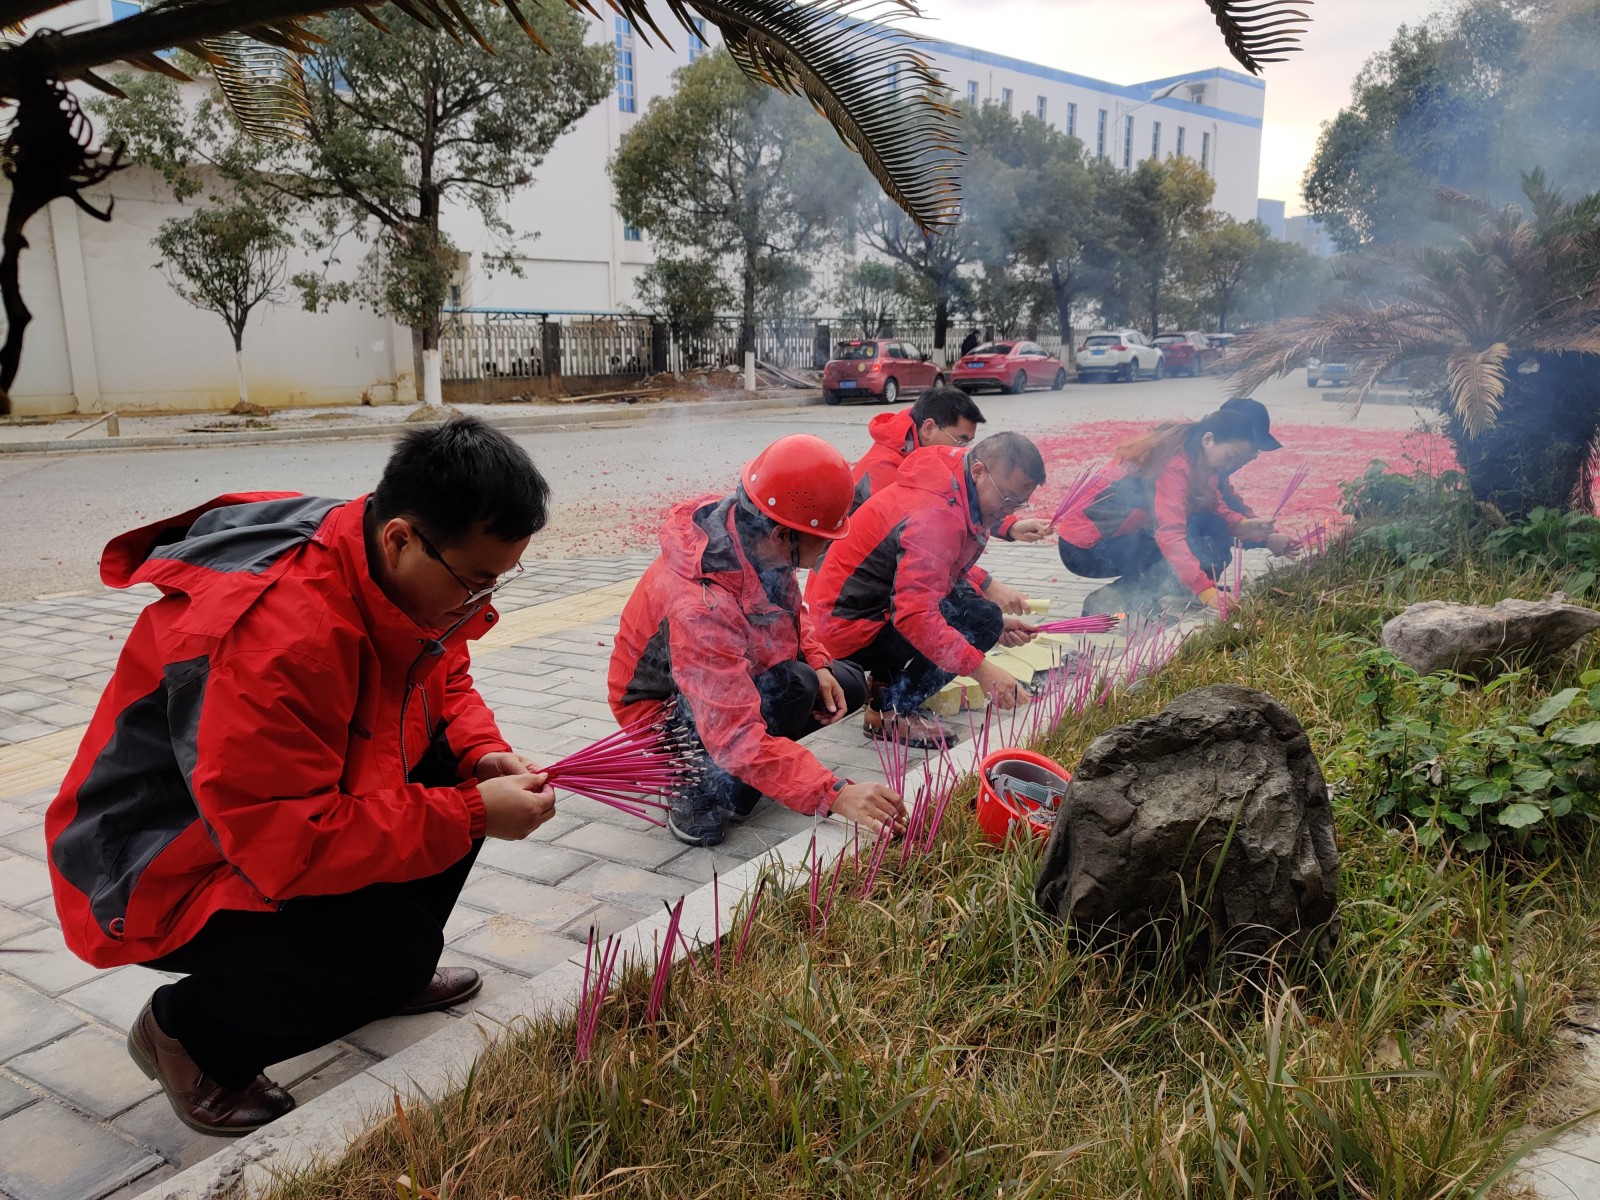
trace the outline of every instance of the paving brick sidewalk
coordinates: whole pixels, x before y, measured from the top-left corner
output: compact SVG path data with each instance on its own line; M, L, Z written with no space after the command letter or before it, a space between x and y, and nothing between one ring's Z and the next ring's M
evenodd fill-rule
M68 953L59 935L44 862L43 815L137 612L154 593L140 589L0 605L0 1196L13 1200L83 1200L137 1195L217 1151L222 1142L188 1131L129 1059L122 1042L129 1023L164 976L139 966L97 971ZM485 990L466 1010L377 1022L326 1048L270 1069L302 1104L579 951L591 925L604 934L631 925L720 871L727 871L810 824L809 819L767 802L715 851L685 848L661 831L582 798L562 798L557 816L523 843L487 842L446 931L445 962L474 966L485 975ZM615 729L604 699L605 669L622 604L647 555L609 559L559 561L532 569L503 595L506 618L475 656L475 678L516 748L546 760ZM1057 615L1075 615L1089 584L1064 572L1052 548L995 544L984 564L1033 595L1053 597ZM866 779L879 773L876 753L851 719L807 742L834 769Z

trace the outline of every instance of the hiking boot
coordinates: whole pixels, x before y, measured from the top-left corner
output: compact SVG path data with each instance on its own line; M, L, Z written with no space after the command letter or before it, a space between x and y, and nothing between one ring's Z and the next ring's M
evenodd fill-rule
M714 803L707 805L674 805L667 814L666 826L670 834L684 844L695 847L710 847L721 843L725 839L728 813L718 805Z
M863 709L863 734L871 740L892 740L901 742L911 749L935 750L956 744L959 737L946 729L937 716L923 707L908 714L881 711L869 705Z

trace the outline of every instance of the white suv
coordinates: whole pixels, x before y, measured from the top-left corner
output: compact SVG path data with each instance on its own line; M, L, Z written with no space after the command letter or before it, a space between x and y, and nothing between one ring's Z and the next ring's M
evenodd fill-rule
M1077 378L1082 383L1097 375L1128 382L1144 377L1160 380L1165 375L1165 356L1159 347L1153 345L1137 330L1123 329L1089 333L1083 340L1077 356Z

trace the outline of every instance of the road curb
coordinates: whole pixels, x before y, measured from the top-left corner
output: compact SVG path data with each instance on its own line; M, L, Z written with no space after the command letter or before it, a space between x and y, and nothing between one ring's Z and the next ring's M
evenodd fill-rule
M193 448L218 445L252 445L282 442L391 438L413 426L403 420L371 424L273 430L256 430L121 437L87 441L56 439L42 441L0 442L0 454L28 454L98 453L140 449ZM546 410L485 418L505 432L532 432L540 429L645 420L668 420L695 415L716 416L821 405L821 393L797 391L792 394L733 400L616 404L590 410Z

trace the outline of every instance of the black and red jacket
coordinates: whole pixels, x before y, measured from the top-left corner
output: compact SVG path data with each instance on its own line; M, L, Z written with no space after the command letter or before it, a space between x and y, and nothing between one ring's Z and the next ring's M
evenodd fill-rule
M984 655L946 622L938 606L963 581L987 544L988 536L977 510L964 447L928 447L911 452L900 467L895 484L876 493L852 516L848 536L831 545L808 581L806 598L818 638L832 658L846 658L872 642L885 626L890 624L920 652L942 669L969 676L983 663Z
M659 714L670 697L681 693L710 759L733 776L790 808L806 814L826 813L843 782L798 743L767 733L755 679L780 663L801 660L819 670L833 662L812 633L791 574L781 604L770 596L741 545L735 523L737 498L706 496L680 504L669 513L660 534L661 554L639 581L623 610L608 673L608 702L621 725Z
M112 540L102 556L101 577L112 587L152 582L163 594L139 616L64 783L46 814L46 836L56 906L67 946L97 967L151 961L185 944L219 910L266 911L293 897L347 893L371 884L425 878L461 859L484 830L485 815L476 783L431 787L407 782L425 752L451 760L464 781L484 753L509 749L471 681L466 641L487 631L498 617L486 606L447 632L421 629L382 593L367 569L364 499L344 501L280 493L232 494Z
M1152 532L1161 552L1182 584L1198 595L1215 586L1188 544L1188 519L1193 512L1215 511L1233 532L1246 516L1228 506L1218 488L1216 475L1211 475L1197 492L1191 489L1191 467L1187 454L1181 450L1171 458L1153 481L1138 472L1125 471L1087 504L1062 519L1057 530L1063 542L1088 550L1104 539L1145 531Z
M901 466L909 454L921 447L911 407L897 412L880 413L869 421L869 431L874 444L853 467L852 474L855 484L852 512L860 508L873 494L890 486L896 481ZM975 565L968 574L969 579L980 592L988 586L991 574L982 568ZM1017 518L1013 515L1007 517L995 534L1009 541L1009 530Z

